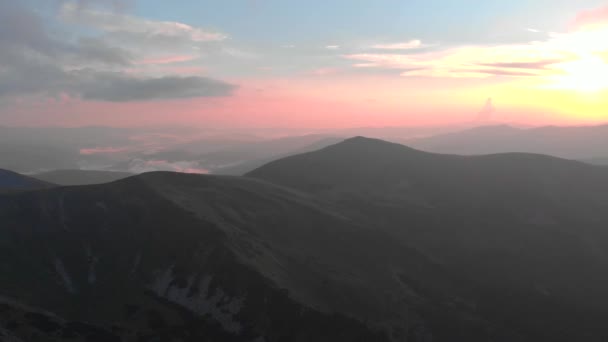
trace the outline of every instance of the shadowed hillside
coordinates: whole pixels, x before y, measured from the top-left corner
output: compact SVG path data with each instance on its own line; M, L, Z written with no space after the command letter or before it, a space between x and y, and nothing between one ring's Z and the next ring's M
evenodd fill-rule
M511 329L489 321L475 311L476 296L469 282L370 226L361 225L333 210L331 205L302 194L254 179L165 173L151 173L104 185L61 188L30 193L0 196L0 267L4 270L0 287L2 293L23 303L43 308L70 321L82 321L104 330L116 325L115 333L125 341L145 340L153 336L164 341L301 341L426 341L429 335L436 341L453 341L452 337L472 341L515 341L521 339Z
M415 247L454 272L475 279L486 302L479 303L479 308L491 317L534 335L541 340L594 340L593 336L604 335L602 322L608 314L608 232L605 227L608 217L608 175L603 168L547 156L515 153L469 157L425 153L404 146L366 138L354 138L322 150L278 160L252 172L248 176L301 190L333 203L345 214L365 224L375 224L404 243ZM551 327L557 324L562 328L558 332ZM581 337L581 331L586 331L586 338Z

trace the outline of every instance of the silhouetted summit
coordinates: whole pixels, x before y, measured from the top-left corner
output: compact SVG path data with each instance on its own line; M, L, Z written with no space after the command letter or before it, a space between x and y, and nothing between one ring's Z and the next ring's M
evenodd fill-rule
M588 327L600 335L607 333L601 327L608 311L608 234L605 224L608 220L608 174L604 168L537 154L511 153L476 156L461 156L426 153L393 143L357 137L321 150L291 157L268 164L247 175L303 191L331 204L344 215L368 226L384 231L403 243L419 250L451 271L472 281L480 295L477 305L487 319L514 327L518 331L542 341L581 340L580 330ZM560 333L548 327L556 324L561 327Z

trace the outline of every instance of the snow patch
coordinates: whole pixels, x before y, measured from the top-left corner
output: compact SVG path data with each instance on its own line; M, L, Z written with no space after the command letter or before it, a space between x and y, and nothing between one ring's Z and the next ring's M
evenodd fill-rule
M201 315L209 315L219 323L225 331L235 334L239 334L242 329L241 324L234 320L234 316L240 312L243 306L244 298L234 297L230 297L220 288L216 289L213 295L210 294L210 285L212 280L212 276L205 276L196 281L197 277L192 274L187 281L187 285L183 288L171 285L174 281L173 270L174 266L171 266L159 275L150 287L156 294L197 314Z
M54 261L54 266L57 273L58 273L62 280L63 284L68 292L73 294L77 292L76 291L71 278L67 272L65 267L63 263L60 259L56 257Z

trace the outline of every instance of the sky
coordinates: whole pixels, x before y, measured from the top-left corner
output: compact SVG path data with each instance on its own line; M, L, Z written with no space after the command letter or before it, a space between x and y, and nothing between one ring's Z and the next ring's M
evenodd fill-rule
M217 0L213 1L119 0L0 0L0 125L57 126L103 125L116 127L170 125L226 128L293 127L334 128L338 127L448 125L472 122L529 125L595 124L608 121L608 1L582 0L482 0Z

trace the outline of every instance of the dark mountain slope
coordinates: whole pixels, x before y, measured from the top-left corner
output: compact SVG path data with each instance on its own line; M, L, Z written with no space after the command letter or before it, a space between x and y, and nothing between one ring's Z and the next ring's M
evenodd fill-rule
M601 322L608 318L608 175L603 168L546 156L516 153L470 157L424 153L404 146L371 139L354 138L318 151L278 160L252 172L250 176L308 192L333 203L347 216L355 217L364 224L374 224L403 242L416 247L454 272L476 280L482 298L479 308L489 316L545 341L592 340L605 334Z
M488 321L475 311L476 297L468 283L411 249L328 209L323 203L292 191L252 179L161 173L152 173L104 185L62 188L29 193L0 196L0 293L28 304L49 310L69 320L85 321L102 329L112 329L125 341L160 339L168 341L386 341L422 341L451 341L455 339L473 341L516 341L525 339L507 328Z
M41 189L48 188L53 186L53 184L30 177L19 174L11 171L0 169L0 192L15 191L28 190Z
M57 170L39 173L32 176L43 181L64 186L83 185L102 184L111 182L132 176L132 173L124 172L90 170L81 170L74 169L70 170Z

